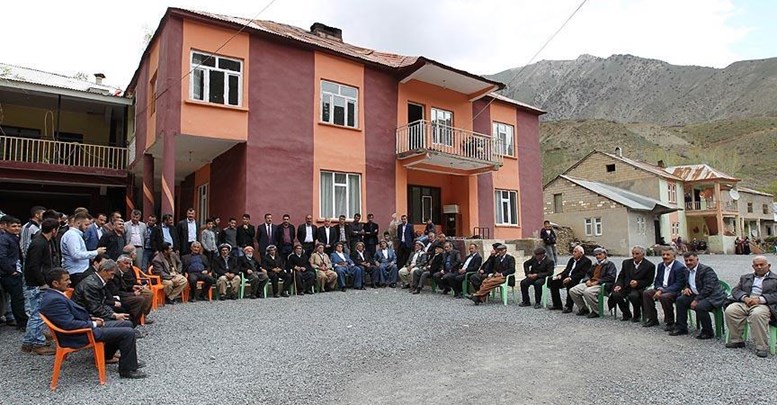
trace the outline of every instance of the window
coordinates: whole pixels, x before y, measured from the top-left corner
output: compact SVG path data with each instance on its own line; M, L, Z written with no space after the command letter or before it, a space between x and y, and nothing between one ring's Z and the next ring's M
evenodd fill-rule
M747 213L753 213L753 204L752 202L748 202L747 205Z
M197 193L198 197L197 219L199 224L205 224L209 214L208 209L208 182L198 187Z
M606 167L606 171L609 172L614 172L615 170L615 164L607 164Z
M358 90L357 88L323 80L321 82L321 121L327 123L355 128L358 128Z
M602 221L601 217L595 217L593 218L585 218L585 232L586 236L602 236Z
M242 61L192 51L191 67L192 71L190 87L191 99L206 101L211 103L228 105L239 106L242 92Z
M493 122L493 136L498 140L497 151L500 155L514 156L514 126L497 122Z
M676 203L677 201L677 185L674 183L669 183L668 186L668 202L671 203Z
M341 215L351 218L354 214L361 211L361 187L359 174L320 171L320 213L323 218L335 218Z
M640 216L636 218L637 226L637 233L641 235L645 235L646 233L646 221L644 216Z
M762 207L762 213L765 214L769 214L769 205L767 204L763 204Z
M433 144L441 144L449 146L453 146L453 112L434 108L430 109L432 114L433 138Z
M680 226L679 222L673 222L671 225L671 234L674 235L679 235L680 227Z
M157 72L155 72L152 77L149 83L149 97L151 98L149 102L149 115L153 115L156 111L157 91Z
M408 185L408 222L414 224L420 224L424 223L425 219L431 218L435 224L441 224L441 216L442 208L440 204L441 189L436 187L432 187L416 185Z
M553 195L553 209L554 213L562 213L563 211L563 204L562 195L563 194L559 193Z
M518 225L518 214L517 195L517 191L501 190L495 190L495 200L496 224L509 225Z

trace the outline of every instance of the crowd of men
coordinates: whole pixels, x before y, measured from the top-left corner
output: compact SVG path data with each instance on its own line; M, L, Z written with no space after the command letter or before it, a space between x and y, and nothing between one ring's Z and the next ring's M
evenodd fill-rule
M92 216L82 207L69 216L34 206L28 223L9 216L0 217L0 285L9 303L4 320L24 332L21 351L43 355L55 353L40 314L62 329L75 329L86 326L95 329L95 337L106 342L108 362L118 362L121 377L144 378L135 350L135 339L145 337L143 326L154 322L149 316L154 298L154 277L159 277L166 304L174 305L186 292L190 301L210 301L214 285L218 299L281 297L337 290L400 287L419 295L428 281L444 294L464 299L466 290L473 292L466 297L479 306L496 288L516 285L516 262L504 244L495 243L489 256L483 259L476 244L468 244L463 256L443 234L436 235L434 225L426 227L423 236L416 233L404 214L396 225L396 236L381 235L371 213L363 223L357 213L351 222L341 215L337 224L315 225L310 214L300 226L292 226L289 215L283 215L281 225L274 224L272 214L265 214L263 223L254 226L248 213L242 216L240 226L234 217L222 228L218 217L208 219L201 228L193 209L186 210L186 218L175 224L172 216L166 213L158 224L153 214L144 222L136 209L125 222L120 212ZM603 248L594 250L594 261L587 257L578 245L561 273L555 274L555 248L537 247L532 258L523 263L524 276L520 281L521 307L531 306L530 288L534 287L534 308L542 308L543 287L550 288L551 309L571 313L577 305L577 316L600 317L600 297L608 297L609 310L619 307L624 321L641 322L646 328L659 325L655 302L661 303L666 331L672 336L688 334L688 311L693 310L701 327L698 339L714 338L710 313L728 304L724 314L732 337L725 347L742 347L745 322L749 322L758 357L766 357L768 324L777 316L777 280L764 256L753 258L753 273L744 275L729 296L723 289L713 268L700 263L697 254L685 253L681 262L671 248L664 250L657 266L645 258L645 248L633 247L632 258L622 261L620 273ZM546 247L555 245L555 235L547 222L541 236ZM83 346L83 339L62 336L60 343ZM566 302L562 303L560 289L566 289Z

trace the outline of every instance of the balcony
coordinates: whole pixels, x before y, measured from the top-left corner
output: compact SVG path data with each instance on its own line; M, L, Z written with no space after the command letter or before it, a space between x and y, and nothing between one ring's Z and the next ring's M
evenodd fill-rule
M128 156L127 148L38 139L7 136L0 135L0 162L3 166L14 169L41 170L101 175L120 176L126 176L127 160Z
M503 158L503 144L501 140L491 136L427 121L421 120L396 128L396 151L397 157L405 167L419 170L434 171L443 171L447 173L464 175L477 174L492 171L496 171L502 166Z
M704 199L700 201L689 201L685 202L685 211L717 211L719 205L720 205L722 212L737 212L738 210L737 201L725 201L721 202L711 199Z

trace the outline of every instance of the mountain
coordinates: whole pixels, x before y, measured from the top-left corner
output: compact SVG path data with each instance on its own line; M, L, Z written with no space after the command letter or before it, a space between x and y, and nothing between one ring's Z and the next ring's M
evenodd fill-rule
M616 55L606 58L583 55L574 60L564 61L541 61L522 68L510 69L487 77L506 83L508 87L502 93L509 97L532 104L548 111L543 121L553 121L569 119L599 119L620 122L647 122L668 125L678 125L728 119L777 116L777 58L735 62L723 69L695 66L677 66L658 60L642 58L630 55Z

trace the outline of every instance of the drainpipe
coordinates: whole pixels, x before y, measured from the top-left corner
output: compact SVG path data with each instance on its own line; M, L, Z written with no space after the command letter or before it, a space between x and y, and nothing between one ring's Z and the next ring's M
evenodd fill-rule
M62 99L60 94L57 97L57 110L56 127L54 135L54 140L58 140L59 135L60 131L60 123L61 107L61 103Z

